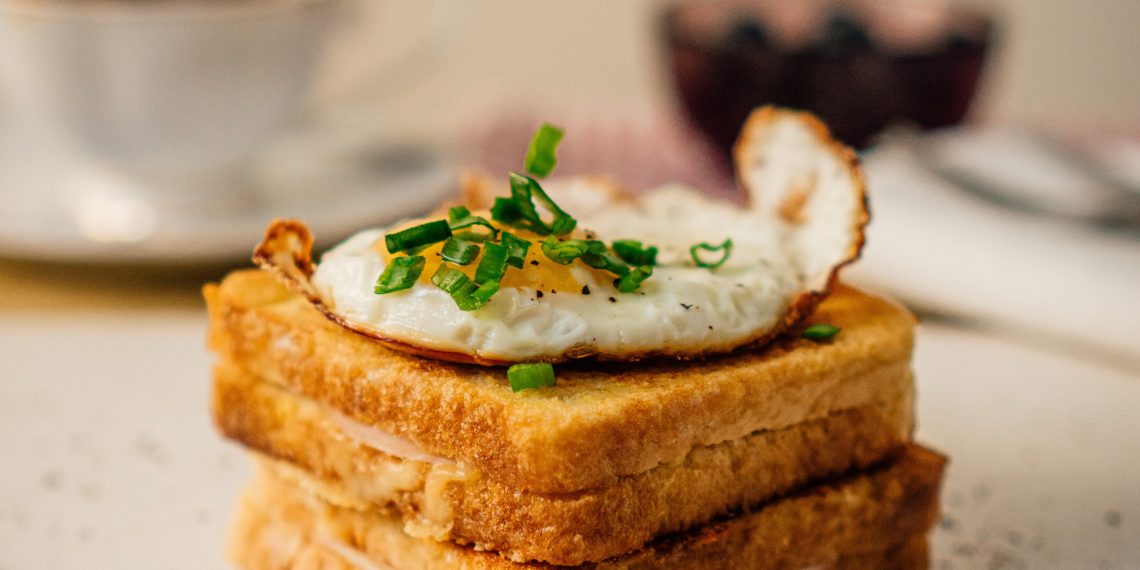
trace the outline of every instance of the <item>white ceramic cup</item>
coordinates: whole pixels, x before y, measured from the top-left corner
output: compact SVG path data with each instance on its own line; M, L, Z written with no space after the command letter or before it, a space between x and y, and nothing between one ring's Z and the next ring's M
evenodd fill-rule
M207 207L231 207L239 198L251 158L303 112L330 33L343 21L347 0L156 0L150 1L0 0L0 114L30 136L29 143L61 148L115 181L118 191L134 193L160 208L184 208L191 213Z

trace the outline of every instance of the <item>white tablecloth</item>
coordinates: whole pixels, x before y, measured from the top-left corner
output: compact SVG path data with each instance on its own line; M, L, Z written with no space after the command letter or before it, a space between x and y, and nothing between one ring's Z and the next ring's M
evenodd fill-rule
M0 358L5 364L0 390L0 569L144 568L185 569L224 568L224 534L232 502L249 469L240 450L215 436L207 411L210 358L203 346L205 321L200 313L9 314L0 319ZM942 499L948 516L934 534L935 569L945 560L954 568L1031 567L1127 568L1140 566L1140 421L1140 378L1010 341L937 326L924 326L917 356L919 439L952 457Z

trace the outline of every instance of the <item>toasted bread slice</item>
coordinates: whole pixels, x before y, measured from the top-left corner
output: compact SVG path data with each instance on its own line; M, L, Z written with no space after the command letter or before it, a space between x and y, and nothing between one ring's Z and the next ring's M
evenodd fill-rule
M242 366L249 374L334 408L358 422L409 440L425 452L457 462L504 485L532 493L568 493L614 485L619 479L684 459L694 447L713 445L765 430L777 430L844 410L908 400L912 390L909 367L914 319L905 309L881 299L841 286L813 315L810 322L831 322L844 330L829 343L790 338L760 351L745 351L698 361L566 366L559 369L557 387L513 393L507 384L505 370L429 360L391 350L327 321L304 299L278 285L272 276L259 271L240 271L205 289L210 315L209 345L224 359Z
M539 494L518 490L450 463L400 459L369 446L343 418L328 406L243 374L234 364L224 362L215 369L214 420L224 434L269 457L266 468L296 484L317 490L331 502L360 509L383 509L402 514L408 533L468 543L518 561L537 560L570 565L602 560L637 548L659 535L688 529L740 508L755 505L804 484L870 466L905 445L911 432L913 407L910 398L835 412L823 417L776 430L758 432L733 441L693 448L682 460L623 478L610 486L565 494Z
M672 536L625 555L581 567L601 569L870 567L877 568L921 568L927 565L924 536L937 517L938 492L945 459L934 452L912 445L895 459L878 468L807 489L764 506L681 535ZM404 532L399 518L334 506L261 468L242 498L229 549L231 560L246 570L297 568L448 568L481 569L552 568L544 563L518 564L493 553L446 543L412 537Z

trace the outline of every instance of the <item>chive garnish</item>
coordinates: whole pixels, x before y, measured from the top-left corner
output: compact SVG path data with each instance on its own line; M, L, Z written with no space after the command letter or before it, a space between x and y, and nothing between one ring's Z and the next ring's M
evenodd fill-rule
M499 282L491 281L478 285L474 282L464 273L445 264L441 264L431 278L433 284L449 294L462 311L471 311L479 308L486 304L499 288Z
M581 257L582 261L587 265L594 268L606 270L619 276L623 276L629 272L629 267L623 262L615 256L607 254L601 254L587 253Z
M469 283L473 284L464 272L441 264L432 277L431 280L437 287L450 294L454 294L464 288Z
M460 265L467 265L474 261L478 256L480 252L480 247L474 243L453 236L447 239L444 243L441 253L442 259Z
M598 240L590 239L587 242L587 250L586 254L593 255L606 255L609 251L604 242Z
M695 264L699 267L710 269L716 269L723 265L731 255L733 244L731 237L727 239L719 245L714 245L704 242L694 245L690 249L690 254ZM711 252L720 252L720 258L714 261L706 261L702 259L699 253L700 250Z
M471 216L470 210L465 205L458 205L450 208L449 207L448 218L449 223L453 223L461 219Z
M513 392L518 392L523 390L554 386L556 382L553 366L548 363L523 363L510 366L507 371L508 381Z
M644 247L641 241L633 240L617 240L613 242L613 251L624 261L633 265L641 265L652 266L656 265L656 260L658 248L652 246Z
M374 288L374 294L385 294L410 288L422 274L426 262L424 257L419 256L393 258L378 278Z
M557 163L556 150L564 134L562 129L548 123L543 123L529 144L525 157L524 164L526 171L537 177L545 177L554 169Z
M479 308L486 304L500 288L500 283L493 281L480 284L465 298L457 299L457 304L462 311L471 311Z
M426 223L397 232L385 235L385 244L389 253L393 254L408 251L445 240L452 235L448 222L445 219Z
M513 223L542 235L551 234L551 228L541 219L533 202L533 188L538 187L538 183L532 178L513 172L509 175L511 198L518 213L518 218ZM507 220L500 220L507 224Z
M509 252L509 248L501 244L489 243L485 246L483 256L476 270L475 277L475 282L481 285L491 282L498 284L505 273L508 264Z
M429 222L384 236L388 253L405 253L410 257L393 259L378 280L375 289L377 294L405 289L412 286L424 270L424 259L417 254L433 244L445 241L439 255L444 262L465 266L479 260L473 278L455 268L442 263L431 279L432 283L449 294L462 311L470 311L485 305L499 289L508 266L523 269L532 242L500 229L485 217L473 215L467 206L458 205L449 209L447 219ZM554 202L535 178L547 176L557 165L557 149L565 133L560 128L544 123L531 141L524 160L525 173L510 172L510 197L497 197L491 209L491 219L503 225L524 229L546 237L540 246L546 257L559 264L568 265L578 258L587 266L607 271L615 275L614 286L623 292L634 292L653 273L658 249L635 240L619 240L608 246L587 232L587 239L566 239L577 226L577 221ZM699 244L690 250L698 266L714 268L724 263L731 251L731 239L720 245ZM699 249L722 252L722 258L715 262L705 262L697 253ZM549 216L539 213L540 205ZM478 226L486 231L474 231Z
M830 340L842 329L830 324L820 323L808 326L803 332L801 336L807 339L819 342Z
M496 238L498 234L498 229L493 226L488 220L480 216L473 216L465 206L460 205L449 209L448 218L449 229L454 232L461 229L477 226L482 226L489 230L489 234L481 234L473 232L464 232L463 238L469 241L481 241L492 240Z
M528 176L511 172L510 177L511 198L497 198L491 211L493 219L505 224L523 228L542 235L554 234L560 236L570 233L577 226L577 221L563 210L548 196L535 179ZM535 204L535 200L554 216L549 224L540 218Z
M564 265L570 264L576 259L587 253L588 249L588 244L585 240L573 239L561 240L552 236L547 238L542 242L541 247L542 251L548 258L556 263Z
M522 269L525 258L531 244L532 243L505 231L501 234L501 245L508 247L508 253L507 264Z
M522 211L516 203L514 199L509 197L497 197L494 202L491 211L492 219L508 225L516 225L522 218Z
M642 282L652 276L653 270L651 266L641 266L632 269L627 273L618 278L617 287L620 292L627 293L635 291L639 288Z

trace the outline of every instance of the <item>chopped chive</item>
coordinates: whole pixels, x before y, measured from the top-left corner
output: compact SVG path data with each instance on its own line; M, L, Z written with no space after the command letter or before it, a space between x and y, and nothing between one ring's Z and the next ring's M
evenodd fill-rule
M808 326L803 332L801 336L807 339L820 342L829 340L840 332L840 328L830 324L821 323Z
M603 255L607 254L609 250L604 243L598 240L591 240L587 240L587 254L598 255Z
M519 220L515 223L525 222L525 228L542 235L551 234L551 228L540 218L533 202L533 188L539 185L532 178L512 172L509 176L511 192L511 197L519 213Z
M471 210L467 210L467 206L461 204L449 207L447 211L447 222L455 223L457 220L461 220L471 215Z
M497 230L491 223L491 222L480 216L470 215L450 223L449 224L450 229L455 230L462 229L474 226L482 226L490 230L493 235L497 235Z
M501 243L508 248L507 264L521 269L531 243L508 232L504 231L501 236Z
M475 243L481 243L492 240L496 237L487 233L480 233L472 231L461 231L453 233L453 237L460 240Z
M471 281L462 271L449 267L442 263L431 278L432 283L442 290L453 295L466 287Z
M609 271L620 276L628 273L629 269L627 265L615 256L609 254L609 250L603 242L596 240L589 240L587 243L587 252L581 256L581 260L588 266Z
M623 276L630 272L629 266L613 255L605 254L601 255L592 253L587 253L580 258L587 265L594 268L606 270L619 276Z
M445 219L426 223L397 232L385 235L385 244L388 252L393 254L408 251L445 240L452 235L448 222Z
M459 239L453 236L446 240L441 251L441 256L443 260L461 265L467 265L473 262L478 256L480 252L480 247L474 243L465 240Z
M577 220L567 215L556 216L551 225L551 232L558 236L563 236L572 232L577 227ZM554 204L551 200L550 204Z
M513 198L501 197L497 197L491 209L492 219L506 224L513 225L519 222L522 218L522 212Z
M641 241L633 240L617 240L613 242L613 251L624 261L633 265L640 265L655 266L658 248L652 246L644 247Z
M548 363L523 363L510 366L507 371L508 381L513 392L518 392L523 390L554 386L556 382L553 366Z
M499 288L499 283L493 281L477 285L463 272L442 263L431 279L433 284L450 295L460 309L464 311L471 311L479 308L486 304Z
M482 217L471 215L470 211L464 206L461 205L450 208L448 215L449 228L454 232L461 229L477 226L482 226L489 230L489 234L478 234L474 232L464 232L464 239L471 241L485 241L488 239L495 239L498 234L498 229L493 226L489 221Z
M535 179L521 174L512 172L510 176L511 198L497 198L492 210L492 218L503 223L530 230L541 235L555 234L560 236L570 233L577 226L577 221L563 210L548 196ZM554 216L549 224L540 217L535 205L535 199Z
M425 264L425 258L421 256L394 257L378 278L374 288L374 294L385 294L406 289L412 287L424 270Z
M480 285L466 295L455 299L458 307L464 311L471 311L483 307L500 288L499 282L490 281Z
M562 129L545 122L535 134L529 145L525 157L524 164L525 170L537 177L545 177L554 169L557 163L556 150L564 134Z
M699 267L710 269L716 269L723 265L731 255L733 244L731 237L727 239L719 245L714 245L704 242L694 245L690 249L690 254L695 264ZM699 253L700 250L711 252L720 252L720 258L714 261L706 261L702 259Z
M448 217L449 223L453 223L459 220L467 217L471 215L469 210L466 206L460 205L449 208Z
M577 224L577 220L561 209L546 193L537 182L531 179L532 187L531 189L533 197L546 209L553 214L553 219L551 223L551 232L558 236L563 236L568 234L576 228Z
M541 248L544 254L550 259L556 263L566 265L570 264L576 259L587 253L588 249L588 243L584 240L573 239L563 240L551 236L542 241Z
M509 256L509 247L501 244L491 243L486 243L483 256L476 270L474 281L480 285L492 282L498 284L501 280L506 270Z
M653 270L651 266L641 266L632 269L627 273L621 276L618 280L617 287L620 292L626 293L633 292L640 288L642 282L652 276Z

